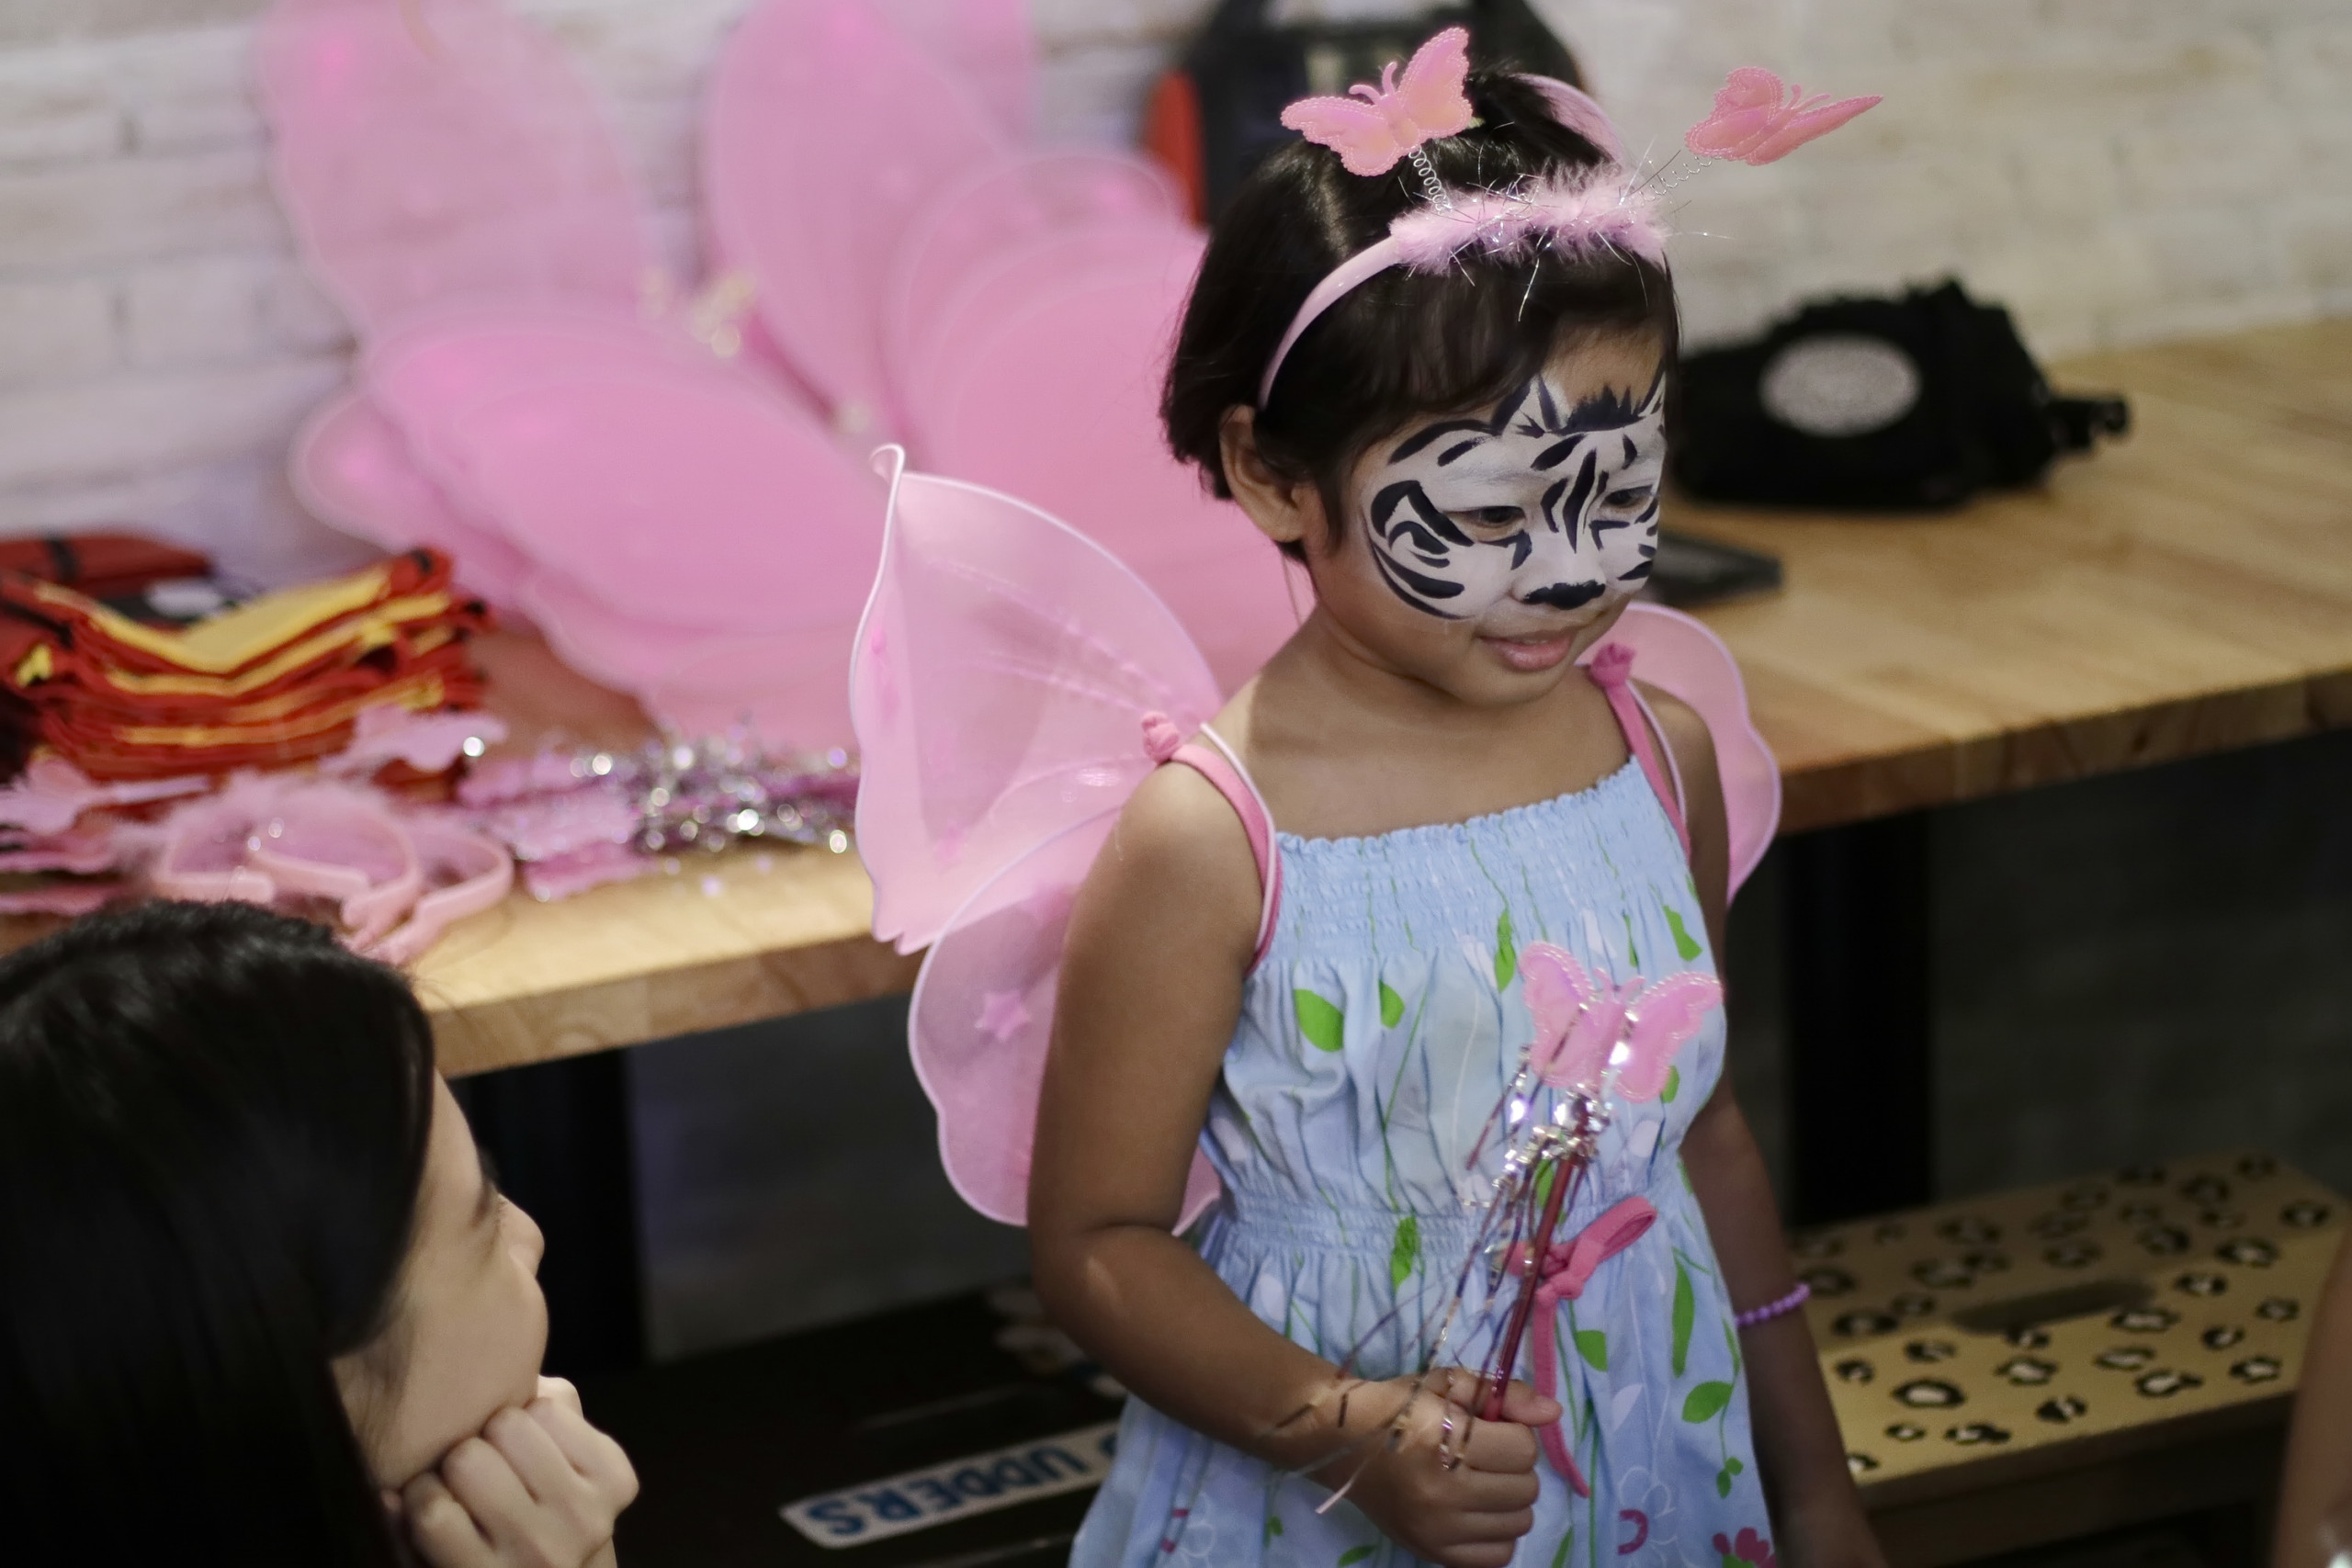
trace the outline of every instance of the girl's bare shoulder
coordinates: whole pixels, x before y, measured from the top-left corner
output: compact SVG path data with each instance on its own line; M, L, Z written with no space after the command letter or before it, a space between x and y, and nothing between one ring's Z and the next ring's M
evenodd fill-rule
M1261 884L1254 854L1237 809L1206 777L1190 766L1170 762L1148 775L1126 803L1094 864L1083 903L1120 929L1150 942L1204 942L1246 954L1253 945L1260 915Z
M1698 711L1674 694L1638 680L1634 681L1656 720L1663 739L1672 751L1678 766L1687 773L1702 764L1712 771L1716 758L1711 731Z

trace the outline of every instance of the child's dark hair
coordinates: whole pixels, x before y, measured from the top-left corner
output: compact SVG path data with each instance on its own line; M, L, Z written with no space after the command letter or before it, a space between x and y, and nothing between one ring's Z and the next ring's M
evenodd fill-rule
M1539 373L1561 347L1589 333L1626 332L1656 338L1668 366L1677 353L1678 321L1670 274L1654 262L1603 247L1560 253L1547 248L1498 258L1468 250L1442 276L1389 268L1350 292L1309 327L1291 351L1254 425L1259 453L1278 475L1317 485L1333 527L1340 525L1340 485L1350 464L1371 442L1419 416L1478 409ZM1219 437L1228 410L1256 404L1260 380L1291 320L1314 287L1339 264L1383 237L1396 216L1428 198L1411 159L1378 178L1348 174L1331 151L1300 141L1275 152L1242 185L1216 228L1183 320L1163 393L1162 413L1173 452L1197 465L1217 495L1230 496ZM1464 133L1428 142L1422 150L1449 189L1498 188L1604 166L1608 157L1586 137L1558 122L1541 89L1510 71L1476 70L1465 86L1478 122Z
M425 1016L398 973L342 949L326 930L248 906L159 903L94 916L0 960L0 1518L8 1562L28 1568L175 1562L390 1568L401 1560L331 1367L385 1331L412 1237L434 1103L433 1038Z

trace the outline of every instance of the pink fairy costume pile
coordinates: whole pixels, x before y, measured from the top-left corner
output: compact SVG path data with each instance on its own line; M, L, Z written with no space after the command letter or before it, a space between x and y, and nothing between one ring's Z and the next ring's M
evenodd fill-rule
M362 342L353 386L313 415L290 457L296 491L328 522L392 548L428 542L453 553L469 587L536 624L568 664L639 698L667 728L695 736L745 725L765 742L819 753L852 743L844 697L850 634L877 558L879 491L861 457L877 435L908 441L933 468L1037 496L1111 543L1175 604L1229 684L1256 666L1295 622L1278 558L1232 506L1204 500L1157 436L1157 370L1202 245L1165 178L1136 158L1027 146L1030 40L1016 0L767 0L727 39L704 103L701 159L708 285L677 299L649 245L639 200L591 96L549 42L488 0L279 0L261 31L260 94L275 133L278 187L311 266L351 316ZM1233 553L1255 548L1254 570L1231 570Z
M300 909L336 926L352 947L399 964L414 959L453 921L494 906L513 884L514 864L503 844L455 818L419 808L362 782L395 761L421 774L442 773L505 735L500 721L483 713L417 713L382 705L361 710L351 744L311 772L232 773L224 783L200 776L100 785L55 755L37 757L0 795L0 872L70 873L74 879L0 893L0 912L79 915L117 898L141 894L201 900L236 899Z

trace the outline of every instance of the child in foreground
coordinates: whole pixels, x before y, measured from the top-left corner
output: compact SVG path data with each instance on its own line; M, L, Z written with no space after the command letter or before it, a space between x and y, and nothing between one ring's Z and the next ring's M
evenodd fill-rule
M1027 1198L1037 1283L1056 1318L1137 1395L1073 1562L1358 1565L1427 1561L1466 1568L1615 1562L1871 1568L1881 1562L1849 1477L1759 1155L1726 1081L1714 973L1728 887L1725 816L1710 732L1693 710L1632 682L1607 637L1655 556L1677 308L1656 228L1606 119L1572 88L1501 72L1468 72L1456 111L1417 58L1385 119L1326 108L1251 177L1216 229L1182 325L1163 405L1170 441L1314 579L1313 613L1204 733L1236 766L1161 767L1136 790L1079 896L1065 953ZM1487 1119L1546 1017L1586 1020L1612 998L1657 1010L1670 992L1686 1010L1670 1066L1637 1094L1629 1070L1556 1235L1510 1260L1542 1283L1518 1381L1494 1401L1476 1371L1503 1314L1453 1295L1481 1237L1475 1201L1497 1175ZM1194 1245L1173 1234L1196 1145L1224 1187ZM1542 1122L1568 1099L1549 1078L1510 1113Z

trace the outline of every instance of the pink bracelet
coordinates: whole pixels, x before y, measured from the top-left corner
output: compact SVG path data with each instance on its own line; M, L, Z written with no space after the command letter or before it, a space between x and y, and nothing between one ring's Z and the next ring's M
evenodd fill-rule
M1811 1297L1810 1284L1800 1281L1788 1294L1763 1305L1735 1315L1734 1322L1736 1327L1743 1330L1797 1310Z

